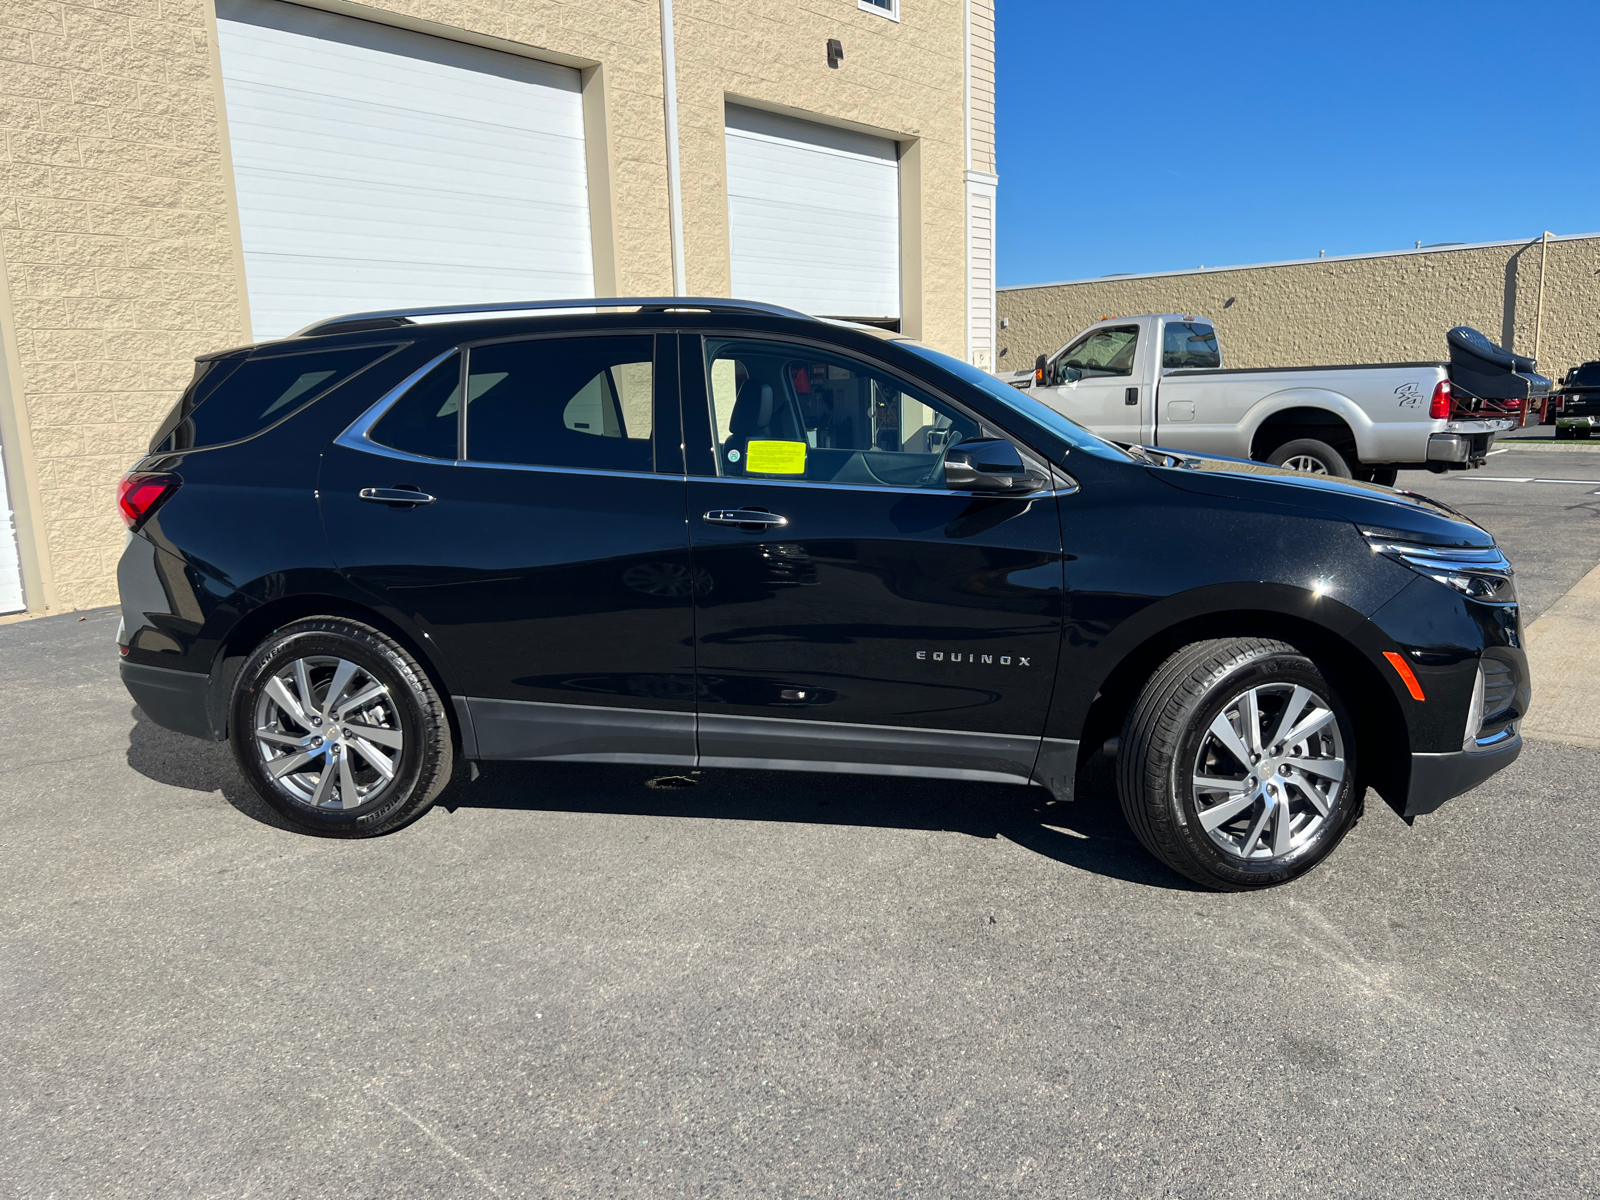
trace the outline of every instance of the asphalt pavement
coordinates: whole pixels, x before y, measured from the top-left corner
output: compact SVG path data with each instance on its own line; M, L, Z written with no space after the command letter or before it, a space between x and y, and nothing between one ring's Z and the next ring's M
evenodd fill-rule
M993 785L707 770L689 789L650 788L648 768L494 764L409 829L371 842L331 842L286 831L249 795L224 748L173 735L147 722L116 682L112 612L0 626L0 1197L628 1197L1589 1196L1600 1193L1600 752L1531 742L1516 766L1409 828L1377 798L1329 863L1298 882L1259 896L1197 891L1146 856L1120 821L1107 761L1097 760L1076 803L1045 806L1042 791ZM1499 454L1475 477L1402 476L1502 535L1530 609L1542 611L1600 559L1594 485L1489 482L1491 478L1600 479L1600 455L1550 449Z

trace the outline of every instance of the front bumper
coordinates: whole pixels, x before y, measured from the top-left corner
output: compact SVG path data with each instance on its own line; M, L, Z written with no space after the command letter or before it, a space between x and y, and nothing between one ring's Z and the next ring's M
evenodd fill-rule
M1522 748L1522 738L1519 734L1489 750L1412 754L1409 788L1403 815L1407 819L1435 811L1449 800L1470 790L1516 760Z

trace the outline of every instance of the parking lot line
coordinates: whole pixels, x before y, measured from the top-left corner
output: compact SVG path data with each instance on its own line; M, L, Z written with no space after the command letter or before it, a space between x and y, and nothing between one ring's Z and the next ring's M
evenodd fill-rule
M1600 485L1600 480L1564 479L1558 479L1527 477L1493 477L1467 476L1466 479L1481 482L1497 482L1520 483L1587 485L1591 486Z

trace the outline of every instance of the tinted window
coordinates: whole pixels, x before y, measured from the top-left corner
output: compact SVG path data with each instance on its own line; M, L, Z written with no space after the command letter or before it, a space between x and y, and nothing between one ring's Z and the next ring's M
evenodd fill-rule
M1031 423L1045 430L1076 448L1101 457L1127 462L1133 457L1125 451L1033 397L964 361L912 341L900 341L899 347L999 402Z
M470 350L466 457L475 461L630 471L653 470L653 338L649 336L600 336L513 342L476 347Z
M939 466L944 450L979 433L976 421L894 377L857 361L794 345L737 339L705 339L711 411L720 474L873 485L945 487Z
M396 348L392 346L372 346L246 359L207 394L195 387L179 405L190 409L181 413L172 434L169 449L178 450L223 444L249 437L296 413Z
M368 436L380 444L421 456L449 460L457 458L459 410L460 356L453 354L411 387L374 426Z
M1573 369L1569 378L1569 386L1584 387L1600 387L1600 362L1590 362Z
M1138 334L1137 326L1097 329L1068 348L1055 362L1056 383L1067 383L1065 368L1076 368L1082 377L1127 376L1132 373Z
M1209 324L1169 322L1164 326L1162 368L1221 368L1221 357L1214 329Z

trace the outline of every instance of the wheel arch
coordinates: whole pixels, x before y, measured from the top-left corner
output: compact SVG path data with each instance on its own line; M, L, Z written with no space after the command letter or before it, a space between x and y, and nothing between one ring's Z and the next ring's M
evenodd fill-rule
M296 621L319 616L341 617L369 625L397 641L421 667L442 699L457 754L463 743L448 676L431 647L399 621L383 613L379 608L337 593L309 591L276 598L251 607L224 633L217 650L211 674L211 719L220 739L225 739L234 686L240 669L253 650L276 630Z
M1139 630L1108 654L1084 691L1094 697L1076 720L1067 713L1065 722L1052 721L1052 734L1079 741L1078 770L1110 739L1119 736L1128 711L1161 662L1183 646L1202 640L1229 637L1269 637L1292 645L1308 654L1344 701L1355 724L1361 782L1373 787L1391 803L1404 803L1409 783L1410 741L1406 717L1359 633L1366 620L1347 608L1343 610L1356 622L1326 624L1272 596L1258 594L1250 604L1214 608ZM1325 605L1338 603L1301 592L1306 601Z
M1280 445L1297 437L1317 437L1338 448L1342 445L1354 446L1359 459L1362 442L1369 442L1372 423L1367 414L1342 394L1324 389L1290 389L1263 397L1244 417L1242 424L1249 433L1252 459L1262 460Z

